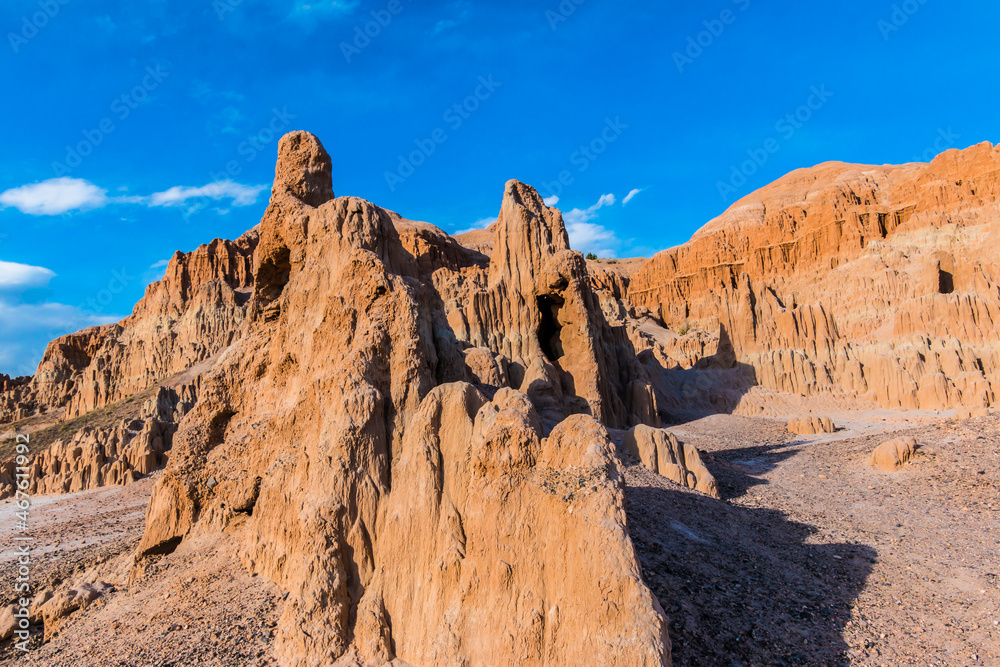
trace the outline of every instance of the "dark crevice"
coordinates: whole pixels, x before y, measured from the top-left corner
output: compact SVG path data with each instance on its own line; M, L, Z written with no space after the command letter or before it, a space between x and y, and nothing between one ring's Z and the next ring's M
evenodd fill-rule
M537 334L542 351L550 362L555 362L564 355L561 339L561 332L562 326L559 322L558 315L560 309L565 302L562 298L554 295L538 296L537 303L541 315L541 319Z
M941 294L952 294L954 291L954 279L952 273L939 269L938 274L938 292Z
M223 410L214 415L209 423L208 436L208 449L212 449L222 443L225 439L226 430L232 418L236 413L230 410Z
M173 553L183 540L183 536L176 536L144 551L140 556L145 557L159 555L167 555Z
M286 285L290 279L291 266L290 261L290 250L286 248L280 248L270 256L263 259L255 275L254 291L260 303L264 316L265 321L272 321L280 315L280 304L275 303L280 297Z

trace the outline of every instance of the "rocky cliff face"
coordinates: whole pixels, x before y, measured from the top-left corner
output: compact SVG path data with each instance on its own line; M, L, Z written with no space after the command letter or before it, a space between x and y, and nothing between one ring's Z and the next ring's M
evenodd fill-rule
M252 259L257 240L256 230L252 230L236 241L216 240L187 254L178 252L171 259L163 279L150 285L130 316L117 324L95 327L62 337L50 343L34 377L0 384L0 423L13 421L40 412L61 411L62 418L72 418L130 396L215 355L232 343L241 327L253 279Z
M658 419L654 396L625 334L605 321L581 256L569 249L562 218L523 183L507 183L490 257L461 245L430 225L407 221L362 199L333 196L328 157L314 136L295 132L281 140L272 199L251 248L240 284L253 286L244 306L226 281L240 331L211 339L204 352L228 345L202 379L197 400L173 436L169 465L153 492L136 566L200 533L224 531L239 542L243 564L291 593L276 634L275 651L285 665L404 661L414 664L670 664L664 614L643 581L625 523L622 475L605 427Z
M726 213L704 226L687 244L658 254L633 275L627 298L656 312L672 330L689 326L718 336L732 352L732 361L751 366L759 383L774 390L813 396L824 393L867 400L884 406L929 409L994 405L1000 386L1000 271L994 250L1000 234L1000 148L986 143L962 151L950 149L929 163L879 167L831 163L796 171L733 205Z

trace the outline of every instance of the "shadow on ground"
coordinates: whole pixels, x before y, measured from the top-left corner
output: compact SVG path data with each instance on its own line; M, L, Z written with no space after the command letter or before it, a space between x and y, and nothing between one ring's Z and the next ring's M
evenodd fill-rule
M752 487L768 483L766 479L758 476L772 471L780 464L794 456L801 450L797 449L805 443L799 442L744 447L712 452L701 452L702 459L717 481L721 497L726 501L741 497Z
M763 508L744 508L675 487L636 465L628 471L627 506L629 527L648 585L658 597L670 621L669 627L675 667L779 667L789 665L846 665L850 662L843 632L852 605L870 574L877 552L866 546L847 544L808 544L816 528L788 520L782 512ZM728 465L717 466L724 498L738 496L752 483L763 483L746 474L744 480ZM779 455L786 458L795 452L760 452L758 447L719 453L743 462Z

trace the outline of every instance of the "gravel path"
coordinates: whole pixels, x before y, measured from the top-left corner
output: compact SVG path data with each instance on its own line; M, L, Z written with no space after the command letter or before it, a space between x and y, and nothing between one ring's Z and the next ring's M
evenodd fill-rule
M718 480L723 502L677 488L636 465L627 470L630 527L647 579L670 617L675 665L775 666L786 665L1000 665L1000 549L1000 416L962 422L924 415L837 416L851 427L831 436L804 437L787 434L783 422L721 415L673 427L679 437L704 451L706 463ZM896 474L877 473L865 464L866 456L882 441L901 434L915 436L921 448L913 464Z

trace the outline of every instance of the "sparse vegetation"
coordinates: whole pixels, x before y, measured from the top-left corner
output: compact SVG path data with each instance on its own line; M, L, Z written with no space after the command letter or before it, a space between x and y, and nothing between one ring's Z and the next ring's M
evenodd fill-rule
M41 428L37 428L38 416L4 425L3 430L13 430L30 433L30 453L35 454L46 449L57 440L65 440L71 438L84 427L103 428L115 427L122 419L138 418L143 402L155 396L156 386L120 401L92 411L78 417ZM13 457L16 442L14 438L0 444L0 461Z
M678 335L683 336L687 334L691 329L690 323L685 322L678 330Z
M588 260L594 261L598 261L598 258L596 254L592 253L588 253L585 258Z

